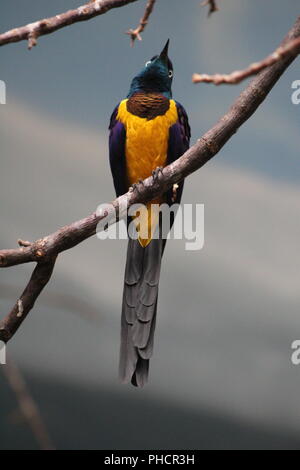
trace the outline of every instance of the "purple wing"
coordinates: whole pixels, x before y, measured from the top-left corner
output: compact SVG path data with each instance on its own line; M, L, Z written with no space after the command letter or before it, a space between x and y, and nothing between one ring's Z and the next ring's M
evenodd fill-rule
M126 175L126 158L125 153L126 131L124 126L121 122L117 120L119 104L115 109L111 117L109 129L110 130L109 143L109 154L111 171L113 178L114 185L117 197L124 194L128 191L128 187Z
M167 163L169 164L176 160L184 154L188 149L190 145L190 141L191 133L187 114L185 110L182 105L176 102L179 120L170 128L169 136L168 151ZM177 197L175 202L180 203L184 184L185 183L181 182L177 191ZM170 204L175 201L172 201L173 191L169 191L167 194L167 199Z

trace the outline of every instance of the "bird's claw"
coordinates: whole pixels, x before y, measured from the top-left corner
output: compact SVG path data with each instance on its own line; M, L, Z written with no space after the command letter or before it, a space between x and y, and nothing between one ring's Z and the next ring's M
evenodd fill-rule
M130 187L130 192L139 192L138 185L139 184L135 183Z
M139 194L140 192L139 186L144 186L144 184L143 180L139 179L137 183L132 184L131 188L130 189L131 192L137 191Z
M153 179L154 182L158 181L160 172L163 176L163 167L157 167L156 169L152 171L152 175Z

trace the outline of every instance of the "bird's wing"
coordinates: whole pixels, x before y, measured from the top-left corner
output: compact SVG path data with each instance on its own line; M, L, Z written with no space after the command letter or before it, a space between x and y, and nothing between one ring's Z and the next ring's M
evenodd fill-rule
M126 158L125 154L126 132L124 125L117 119L119 104L113 112L110 122L109 128L110 132L109 141L109 151L110 165L113 178L114 185L117 197L124 194L128 191L128 184L126 174Z
M188 149L190 145L190 141L191 133L189 122L187 114L184 108L180 103L176 102L177 109L178 115L178 121L170 128L169 135L168 152L167 161L167 165L173 162L183 155ZM183 189L183 182L179 182L179 187L177 191L176 200L172 200L173 196L173 190L170 190L167 194L167 200L169 204L176 202L176 203L180 203L181 198Z
M190 143L191 132L190 128L187 114L183 106L177 102L176 103L178 115L178 121L170 128L169 139L168 154L167 163L169 164L177 159L186 152L189 147Z
M180 103L176 102L179 120L178 121L181 131L182 144L184 152L188 149L190 145L191 131L189 123L188 116L184 108Z

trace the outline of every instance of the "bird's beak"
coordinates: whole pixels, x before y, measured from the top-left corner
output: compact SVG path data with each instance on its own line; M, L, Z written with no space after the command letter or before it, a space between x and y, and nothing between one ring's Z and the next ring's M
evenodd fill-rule
M167 64L168 62L168 52L170 40L168 39L167 43L166 44L159 57L161 60Z

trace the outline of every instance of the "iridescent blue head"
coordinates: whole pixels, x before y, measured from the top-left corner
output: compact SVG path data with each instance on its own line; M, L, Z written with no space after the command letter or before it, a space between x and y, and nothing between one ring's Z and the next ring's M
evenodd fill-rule
M173 66L168 56L169 39L160 55L154 57L149 61L145 65L141 72L133 79L128 97L130 97L137 92L154 93L152 92L161 93L170 99L172 96L172 89L171 91L173 76Z

